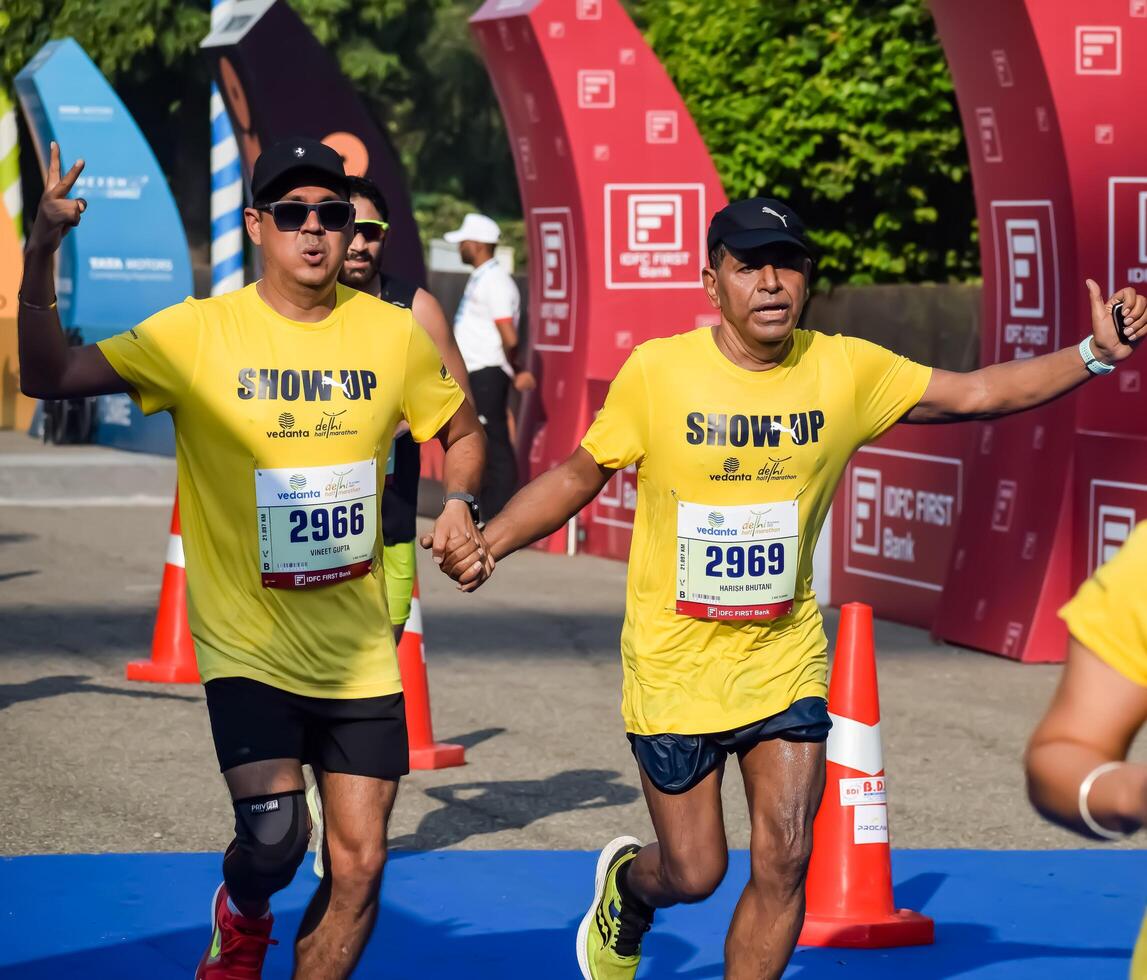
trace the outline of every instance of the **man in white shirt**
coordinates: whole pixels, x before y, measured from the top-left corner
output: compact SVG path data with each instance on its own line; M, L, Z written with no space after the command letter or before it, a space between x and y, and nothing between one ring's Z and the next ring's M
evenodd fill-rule
M487 462L480 502L482 518L487 521L499 512L517 488L517 469L507 421L507 400L514 374L511 359L518 344L520 293L512 277L494 258L495 246L501 236L499 226L486 215L468 212L460 228L445 235L445 240L458 246L461 260L474 268L454 318L455 339L465 362L476 407L487 437Z

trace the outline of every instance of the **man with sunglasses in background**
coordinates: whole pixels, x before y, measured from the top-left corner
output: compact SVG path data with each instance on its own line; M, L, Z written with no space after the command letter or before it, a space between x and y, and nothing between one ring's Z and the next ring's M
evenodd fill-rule
M351 202L355 210L354 231L339 278L340 283L363 291L401 308L411 310L416 322L425 329L437 347L450 374L470 398L466 368L442 308L430 292L416 284L384 273L380 268L389 226L389 208L379 188L369 178L352 176L347 179ZM390 616L397 644L409 617L415 573L415 545L420 462L418 445L403 424L392 446L382 504L384 564Z
M236 832L223 858L223 879L212 902L213 935L195 975L203 980L259 976L272 928L269 897L290 883L308 848L309 824L303 797L302 762L314 766L326 806L325 877L303 915L295 945L297 977L346 978L359 958L376 919L389 816L408 758L404 707L379 552L378 518L383 466L398 422L404 418L416 440L437 436L445 448L446 503L434 529L437 554L455 537L481 541L464 497L477 491L484 459L484 438L474 411L411 313L336 283L354 225L340 156L317 141L297 139L269 147L255 163L251 184L254 205L244 211L247 234L264 255L263 279L231 294L171 306L121 335L84 347L68 347L56 311L52 261L65 233L80 222L86 202L67 197L84 165L80 160L61 178L59 148L53 143L46 186L27 245L18 319L22 388L31 396L50 399L128 392L147 414L167 409L174 420L191 627L219 762L234 804Z

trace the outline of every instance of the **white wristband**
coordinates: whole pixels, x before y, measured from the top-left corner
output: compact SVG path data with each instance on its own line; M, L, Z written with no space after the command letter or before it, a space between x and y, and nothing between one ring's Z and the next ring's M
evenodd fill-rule
M1123 767L1126 763L1117 761L1102 764L1093 769L1084 779L1080 785L1078 797L1078 807L1081 818L1087 827L1096 835L1107 840L1118 841L1128 837L1128 833L1112 830L1099 824L1091 814L1088 805L1088 796L1093 785L1098 778L1106 773Z
M1092 337L1089 335L1082 340L1078 346L1078 350L1087 370L1094 375L1107 375L1115 370L1115 365L1109 365L1097 358L1092 351L1090 344Z

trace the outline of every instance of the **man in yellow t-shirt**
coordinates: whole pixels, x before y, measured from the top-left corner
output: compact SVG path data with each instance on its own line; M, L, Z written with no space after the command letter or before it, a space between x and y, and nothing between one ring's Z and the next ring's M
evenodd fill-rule
M599 858L594 897L577 936L577 956L586 980L629 980L638 968L641 939L657 908L704 899L719 885L728 863L719 789L726 757L736 752L746 786L752 826L751 876L736 909L726 941L726 979L780 977L801 929L811 830L825 780L827 641L811 584L813 548L838 480L852 453L897 422L941 422L1019 412L1068 391L1132 353L1118 338L1110 310L1115 299L1125 303L1132 338L1143 334L1147 301L1126 288L1106 305L1091 282L1093 336L1081 347L964 374L928 369L864 341L797 329L812 275L813 253L798 216L780 200L757 198L732 203L714 216L708 234L709 265L702 277L720 324L641 344L623 365L584 441L567 461L524 488L485 530L495 560L557 529L591 500L619 468L638 466L638 497L621 645L624 674L622 709L658 841L643 848L633 837L612 841ZM469 590L481 582L474 546L461 542L445 556L442 568Z
M1118 840L1147 826L1147 765L1126 762L1129 745L1147 722L1147 603L1142 596L1142 584L1147 578L1147 522L1138 524L1124 545L1086 581L1061 612L1070 632L1067 662L1055 696L1031 738L1025 761L1030 799L1039 812L1054 823L1094 838ZM1147 922L1145 918L1131 965L1130 980L1147 980Z
M236 834L223 859L223 880L212 903L213 935L195 975L202 980L259 975L272 928L268 898L290 882L306 851L310 831L303 796L302 762L314 767L325 804L324 857L329 872L304 915L296 944L296 974L345 978L353 968L373 926L385 853L386 823L408 761L405 715L382 568L379 510L387 453L397 424L404 419L417 441L437 436L446 448L446 503L433 533L440 548L454 537L482 541L470 511L484 464L484 438L474 412L411 314L335 282L352 233L354 216L341 157L314 140L296 139L267 148L253 167L253 206L244 211L247 234L263 253L264 277L247 288L204 301L187 300L100 344L68 348L56 312L52 276L53 255L68 228L79 223L86 203L66 197L83 167L79 160L63 178L54 143L46 188L29 238L19 314L22 384L29 395L54 398L129 392L146 414L168 410L174 419L190 624L219 762L236 810Z

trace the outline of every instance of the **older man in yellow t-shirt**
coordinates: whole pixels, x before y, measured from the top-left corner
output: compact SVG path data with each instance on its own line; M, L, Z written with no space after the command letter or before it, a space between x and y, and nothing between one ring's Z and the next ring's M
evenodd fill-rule
M1025 762L1032 804L1048 819L1071 830L1100 839L1119 840L1147 825L1147 765L1126 762L1127 749L1147 720L1147 604L1142 597L1142 586L1147 577L1147 524L1140 523L1120 550L1088 579L1060 613L1071 631L1067 661L1056 695L1032 737ZM1147 923L1145 919L1131 966L1131 980L1147 980Z
M781 976L801 928L811 829L825 781L827 642L812 585L812 552L837 483L852 453L899 421L926 423L1001 416L1036 406L1110 370L1133 350L1120 342L1110 309L1123 301L1134 337L1147 325L1147 301L1128 288L1105 302L1091 281L1091 334L1077 347L963 374L929 369L862 340L798 329L812 277L813 251L798 215L781 200L756 198L729 204L710 223L704 284L721 320L717 325L644 343L625 361L583 443L567 461L524 488L485 530L492 555L498 559L559 528L594 497L617 470L634 464L638 471L638 504L631 548L625 621L622 632L623 714L658 840L653 845L622 837L608 844L599 859L594 896L577 935L577 957L586 980L631 980L639 966L641 941L656 908L703 900L719 885L728 864L720 788L726 758L735 753L746 785L752 827L751 872L726 937L726 980L757 980ZM442 567L469 589L477 584L472 547L447 555Z

